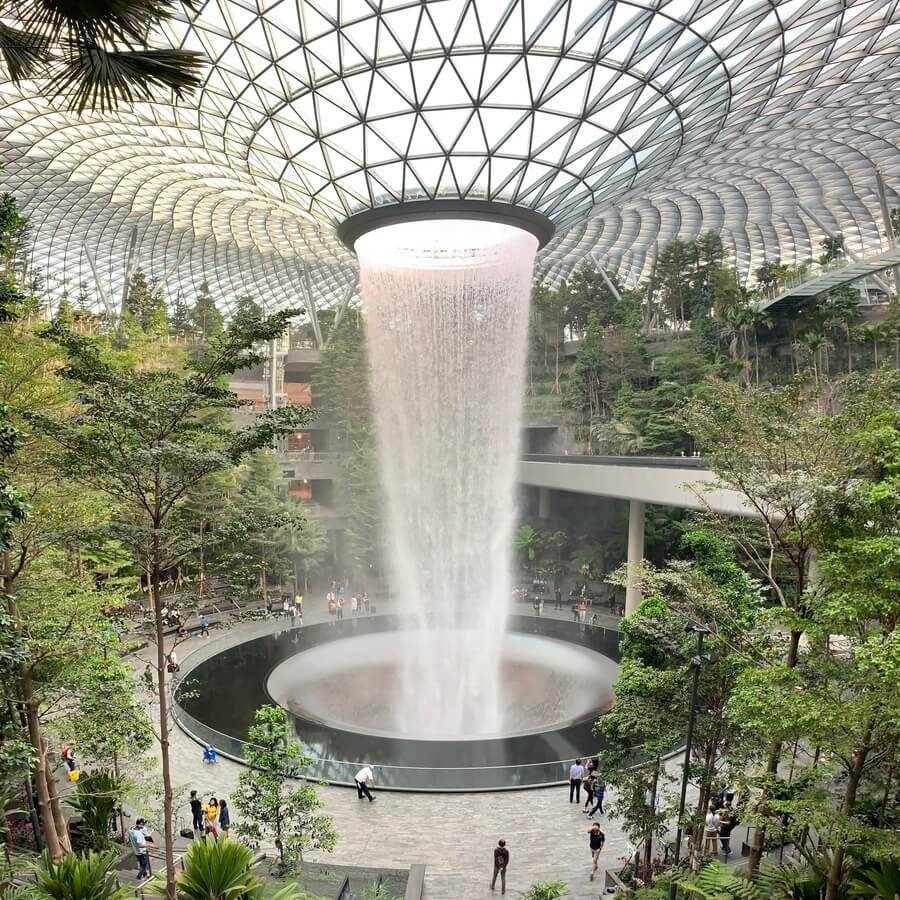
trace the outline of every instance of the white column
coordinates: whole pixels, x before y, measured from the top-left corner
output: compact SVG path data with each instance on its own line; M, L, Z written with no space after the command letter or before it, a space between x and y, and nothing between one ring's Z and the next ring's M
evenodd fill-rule
M538 517L541 519L546 519L550 516L551 496L550 489L546 487L538 487Z
M277 409L278 367L277 344L275 339L270 342L269 375L269 409Z
M644 556L644 542L645 502L631 500L629 506L627 560L630 570L642 561ZM625 613L627 615L635 611L642 600L640 589L629 585L626 590Z

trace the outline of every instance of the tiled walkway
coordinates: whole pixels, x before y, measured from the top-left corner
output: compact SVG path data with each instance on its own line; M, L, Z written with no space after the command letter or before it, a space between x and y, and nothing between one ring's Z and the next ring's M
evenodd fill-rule
M327 812L333 815L340 839L330 858L346 864L399 865L421 862L427 864L426 900L475 900L492 896L488 886L493 847L499 837L506 837L511 854L507 894L515 898L536 881L562 879L568 882L573 900L595 900L603 894L602 874L593 883L588 880L590 858L586 831L589 824L577 805L568 803L566 787L479 794L414 794L379 792L375 804L357 800L355 790L323 786L319 791ZM229 796L241 767L223 758L213 766L202 763L200 747L175 727L172 734L174 782L184 789L180 798L183 816L188 788L196 788L203 795ZM219 640L230 643L275 626L268 622L242 624L228 631L213 632L210 639L195 637L179 647L182 663L194 652L210 653ZM608 838L602 857L605 864L617 869L629 843L619 828L604 817L600 823ZM307 624L322 620L328 613L304 603ZM558 613L545 607L545 615L569 618L569 612ZM615 624L606 615L601 624ZM528 612L523 604L516 612Z

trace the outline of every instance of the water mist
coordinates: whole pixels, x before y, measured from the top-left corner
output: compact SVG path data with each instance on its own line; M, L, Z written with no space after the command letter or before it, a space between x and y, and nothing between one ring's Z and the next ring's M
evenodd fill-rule
M537 239L523 230L500 224L457 220L392 224L363 235L356 243L366 315L371 385L387 509L387 541L391 584L409 628L397 649L403 663L400 691L396 698L397 722L407 736L434 738L497 734L503 731L503 686L498 683L499 663L512 591L511 554L526 356L528 306Z

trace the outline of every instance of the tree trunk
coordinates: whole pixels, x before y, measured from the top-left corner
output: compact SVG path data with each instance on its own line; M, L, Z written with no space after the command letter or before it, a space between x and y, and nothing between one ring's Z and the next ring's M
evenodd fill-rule
M36 788L37 800L46 848L52 859L60 859L66 852L60 838L51 805L47 774L46 757L37 710L37 702L34 696L31 670L24 668L20 678L20 683L28 733L37 758L33 772Z
M204 527L204 519L201 517L199 528L199 586L198 593L200 599L198 605L202 605L202 600L204 595L205 579Z
M862 742L853 755L841 811L848 817L854 814L857 793L868 755L871 749L870 745L874 728L874 722L870 721L867 726ZM843 869L845 853L845 848L841 846L834 849L831 863L828 874L828 882L824 900L837 900Z
M164 793L164 832L166 871L166 900L175 900L176 894L173 823L173 793L169 753L170 747L168 713L168 700L166 692L166 672L164 638L164 631L160 590L161 572L161 553L159 531L160 523L156 520L153 524L153 535L151 541L151 566L152 596L156 641L156 663L158 682L158 696L160 707L159 739Z
M647 886L652 886L653 882L652 851L653 841L651 832L646 838L644 849L643 877ZM651 788L650 808L651 814L655 814L656 800L658 783L660 768L660 759L657 757Z
M47 767L46 773L50 804L56 830L60 845L64 853L72 852L71 842L69 837L67 821L63 813L55 774ZM44 757L46 761L46 746Z
M758 869L762 858L766 827L760 824L754 833L748 863L747 876L752 877ZM771 743L765 775L776 778L783 744L781 740L777 739ZM787 668L792 668L796 666L799 654L799 645L802 632L792 630L786 660Z
M19 680L22 707L29 738L36 756L33 774L36 787L37 802L44 833L44 843L52 859L59 859L64 855L65 850L57 831L50 800L50 793L48 787L45 750L38 713L38 702L34 694L32 674L31 669L26 666L22 666L19 673ZM11 574L11 565L8 551L2 553L2 588L7 597L7 602L10 615L20 628L23 619L13 598L14 580Z

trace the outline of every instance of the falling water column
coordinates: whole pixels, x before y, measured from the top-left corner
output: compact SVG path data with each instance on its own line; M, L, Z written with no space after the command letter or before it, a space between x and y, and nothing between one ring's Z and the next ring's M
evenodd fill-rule
M371 386L387 510L387 540L391 581L410 629L403 646L403 681L397 699L398 723L410 737L435 738L498 733L502 730L502 688L498 683L499 659L511 595L511 552L526 354L528 304L537 239L508 225L463 221L430 221L386 226L362 236L356 243L366 320Z

